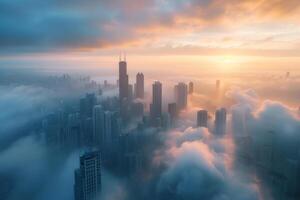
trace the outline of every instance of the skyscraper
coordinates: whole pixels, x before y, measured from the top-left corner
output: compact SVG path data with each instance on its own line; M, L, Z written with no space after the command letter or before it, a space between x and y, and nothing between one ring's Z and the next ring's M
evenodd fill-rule
M67 124L67 129L63 139L63 143L64 147L71 148L73 147L78 148L80 145L80 118L79 113L74 113L76 114L70 114L68 115Z
M136 98L140 98L140 99L144 98L144 77L143 73L138 73L136 76L135 92L135 96Z
M126 60L122 61L123 60L120 60L119 65L119 97L121 102L125 99L129 98L128 97L128 91L129 85L127 71L127 64Z
M128 86L128 101L130 104L133 100L133 87L130 83Z
M177 107L176 103L169 103L168 106L168 112L170 116L171 122L175 122L174 121L176 118L178 113L177 112Z
M216 80L216 90L219 90L220 88L220 83L221 85L220 80Z
M100 145L101 148L103 144L104 125L104 112L101 105L95 105L93 111L93 131L94 143L96 143L96 145Z
M125 121L128 117L128 106L129 102L128 101L129 82L127 72L127 64L126 60L122 61L120 57L119 68L119 91L120 109L121 115L123 120Z
M193 82L189 82L189 94L193 94L194 90L194 83Z
M197 113L197 127L207 127L208 116L208 112L205 110L199 110Z
M226 117L227 113L225 108L221 108L217 110L216 109L215 116L215 134L218 135L224 135L226 132Z
M150 106L151 116L153 122L157 121L160 117L161 119L162 113L162 85L159 81L155 81L153 85L152 86L153 93L152 100L152 104Z
M87 153L80 157L80 168L76 170L75 171L75 179L74 190L75 200L93 200L97 198L97 195L99 195L101 191L101 155L99 151L94 151L96 152L91 152Z
M92 117L93 109L93 108L97 101L96 97L94 93L87 93L85 97L80 99L80 114L82 118L91 117Z
M106 148L111 146L112 142L112 125L111 127L112 123L112 112L108 111L104 112L104 140L105 146Z
M131 104L131 113L134 117L138 117L139 118L143 116L144 112L144 104L141 102L135 102Z
M179 84L175 86L175 97L178 111L186 108L187 106L187 104L188 88L186 84L181 82L180 84L179 82Z

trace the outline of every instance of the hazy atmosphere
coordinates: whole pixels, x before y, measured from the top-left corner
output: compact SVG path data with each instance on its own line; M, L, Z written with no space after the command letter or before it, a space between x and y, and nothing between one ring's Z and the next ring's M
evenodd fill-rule
M88 1L48 0L0 0L0 200L17 200L21 199L36 200L170 200L296 200L300 198L300 35L300 2L296 0L191 0L182 1L156 0L92 0Z

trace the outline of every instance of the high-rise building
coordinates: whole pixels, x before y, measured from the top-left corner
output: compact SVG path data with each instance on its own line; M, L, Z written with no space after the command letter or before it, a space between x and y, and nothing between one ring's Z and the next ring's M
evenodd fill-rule
M107 111L105 112L104 113L104 142L105 147L110 147L112 143L112 125L111 127L112 123L112 112L108 111Z
M153 85L152 86L153 93L152 100L152 104L150 105L151 117L153 122L155 122L160 119L161 119L162 113L162 85L159 81L155 81Z
M127 72L127 64L126 60L122 61L120 57L119 68L119 91L120 109L121 115L123 120L126 121L127 118L128 120L128 109L129 101L128 96L129 86L129 82Z
M187 106L187 104L188 88L186 84L181 82L180 84L179 82L179 84L175 86L175 97L178 111L186 108Z
M104 113L103 109L101 105L95 105L93 111L93 131L94 143L95 141L96 145L100 145L101 148L103 144L104 124Z
M207 127L208 116L208 112L205 110L199 110L197 113L197 127Z
M112 118L111 122L112 120L111 126L112 134L112 138L113 142L117 142L119 135L120 137L122 125L122 121L118 112L112 112Z
M133 87L130 83L128 86L128 102L132 102L133 100Z
M123 61L120 60L119 65L119 98L121 102L125 99L129 98L128 97L128 87L129 83L127 71L127 62L125 60Z
M93 119L91 117L87 117L89 118L85 118L82 122L81 125L82 127L81 140L85 145L89 146L93 146L94 144L94 140L93 123Z
M74 113L76 114L69 114L68 116L67 123L67 127L66 132L64 136L63 141L62 143L64 147L69 148L78 148L80 145L80 118L79 113Z
M135 92L135 96L136 98L140 98L140 99L144 98L144 77L143 73L138 73L136 76Z
M193 94L194 90L194 83L193 82L189 82L189 89L188 87L189 91L189 94Z
M91 152L87 153L80 157L80 168L76 170L75 171L75 179L74 190L75 200L93 200L97 198L101 191L101 155L99 151L94 151L96 152Z
M290 76L290 72L286 72L286 74L285 78L288 79Z
M168 114L169 112L171 122L175 122L174 121L176 118L178 113L177 111L177 107L176 103L169 103L168 106Z
M87 93L85 97L80 99L80 116L83 118L88 117L92 117L93 109L94 105L95 105L97 100L95 94L93 93Z
M134 102L133 104L132 102L131 108L131 112L134 117L142 117L144 114L144 104L141 102Z
M221 85L220 80L216 80L216 89L219 90L220 88L220 83Z
M224 135L226 132L226 117L227 113L225 108L221 108L217 110L216 109L215 116L215 134L218 135Z

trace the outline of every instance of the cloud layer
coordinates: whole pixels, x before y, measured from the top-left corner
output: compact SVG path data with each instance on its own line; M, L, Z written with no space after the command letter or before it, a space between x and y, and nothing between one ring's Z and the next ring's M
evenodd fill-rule
M243 24L256 27L256 31L262 31L263 35L274 26L277 30L279 21L297 22L298 13L300 4L297 0L286 1L282 0L257 0L253 1L229 0L199 0L177 1L149 0L129 0L121 1L115 0L111 1L105 0L77 1L53 1L47 0L42 2L35 0L1 0L0 5L0 48L6 52L13 51L46 51L74 49L80 50L85 49L115 46L151 46L155 38L159 45L191 45L193 41L201 39L201 44L206 44L206 48L211 47L210 39L207 34L221 32L213 38L221 41L223 46L241 48L248 42L255 44L263 40L276 44L278 35L267 35L262 38L251 38L248 34L246 40L238 41L241 37L245 38L248 29L243 29ZM291 37L299 30L294 27L290 27L287 33ZM233 38L227 37L228 33L233 36L239 28L245 31ZM259 24L267 23L261 28ZM230 31L233 27L234 32Z
M200 128L196 129L192 128L188 128L184 131L170 131L167 145L168 147L161 159L167 165L167 169L161 174L157 187L159 199L210 199L214 200L221 199L241 199L245 200L249 199L259 199L259 193L254 183L250 181L243 181L231 167L231 159L233 159L230 153L230 138L214 138L212 134L205 128Z

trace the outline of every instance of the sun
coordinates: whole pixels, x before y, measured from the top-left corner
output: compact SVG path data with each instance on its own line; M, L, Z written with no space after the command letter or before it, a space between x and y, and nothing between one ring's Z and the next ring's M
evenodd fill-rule
M214 61L218 67L220 71L233 71L240 67L245 60L242 57L233 55L224 55L220 56L216 56Z

